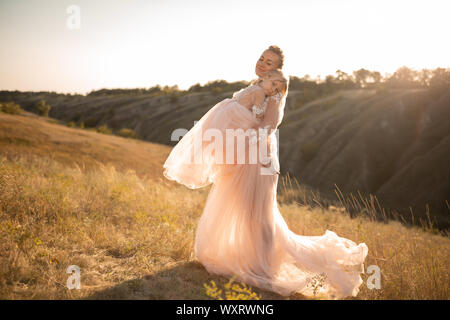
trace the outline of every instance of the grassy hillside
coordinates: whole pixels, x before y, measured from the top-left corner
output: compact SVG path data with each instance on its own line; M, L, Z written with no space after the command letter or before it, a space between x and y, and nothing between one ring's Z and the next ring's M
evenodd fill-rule
M98 169L98 162L105 163L109 162L119 169L134 169L138 174L154 179L163 179L162 172L153 169L163 162L170 152L170 147L154 143L148 143L135 139L131 139L110 135L98 134L90 130L75 129L60 125L55 120L38 116L32 113L26 112L21 115L11 115L0 112L0 149L2 154L6 155L21 154L28 155L45 156L56 159L57 161L70 166L77 165L88 170L92 168Z
M450 133L447 120L450 116L450 91L434 100L426 89L415 90L393 90L382 92L372 90L342 91L310 103L287 114L280 130L280 154L285 170L292 172L301 181L325 191L334 189L336 183L344 193L356 195L356 190L360 190L365 196L372 194L379 198L383 206L403 213L405 220L411 221L410 210L425 219L427 205L431 208L437 223L442 229L450 227L450 218L448 204L450 192Z
M336 198L335 190L336 184L347 198L359 197L357 190L365 197L376 196L386 213L377 206L372 210L379 218L390 217L397 211L406 222L413 223L427 219L430 213L433 224L443 231L450 228L449 200L450 188L450 134L447 121L450 117L450 91L437 95L426 89L400 89L392 90L354 89L336 91L304 104L304 93L300 90L291 90L288 96L285 115L279 131L281 172L293 176L303 184L319 189L323 196L329 199ZM2 91L0 95L0 101L15 101L27 110L35 112L36 104L43 98L51 105L50 116L66 122L73 121L78 124L82 123L87 127L106 125L116 132L123 128L132 129L143 140L173 146L175 142L170 141L171 133L178 128L190 128L216 103L231 96L232 92L189 92L182 95L169 94L156 96L151 94L127 95L71 96L52 94ZM355 213L354 203L343 203L350 212ZM413 222L412 215L417 216Z
M222 286L228 281L223 278L209 275L193 255L193 243L197 222L202 212L209 189L191 190L161 178L162 165L171 147L61 126L31 114L11 115L0 113L0 239L0 298L5 299L115 299L208 299L204 286L212 280ZM382 274L380 290L370 290L363 284L357 299L448 299L450 279L450 238L434 233L431 225L424 224L422 228L405 226L397 221L376 222L370 210L370 201L351 219L348 212L337 204L331 206L322 201L319 193L303 186L285 174L280 182L281 191L278 196L280 210L292 231L306 235L322 235L327 228L356 242L364 242L370 247L366 265L379 265ZM81 269L81 290L68 290L66 286L68 265L78 265ZM264 299L286 299L273 293L254 289ZM300 294L294 294L287 299L305 299ZM363 274L364 282L369 274Z

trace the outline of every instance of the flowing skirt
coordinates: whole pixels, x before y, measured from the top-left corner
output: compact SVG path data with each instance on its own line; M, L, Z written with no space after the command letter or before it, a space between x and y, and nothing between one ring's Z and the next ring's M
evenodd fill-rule
M251 162L247 153L244 164L240 162L226 163L218 163L216 156L218 149L210 149L211 142L201 143L201 162L193 163L196 139L205 140L203 134L206 129L213 129L224 134L226 129L251 128L258 123L250 111L233 99L225 99L210 109L178 143L173 149L164 166L164 174L168 179L177 181L193 189L213 183L197 228L194 247L196 257L205 267L209 273L225 276L284 296L288 296L296 292L309 296L320 295L333 299L357 295L362 281L360 274L364 272L364 261L368 253L368 249L365 243L357 244L328 230L321 236L307 236L297 235L289 229L278 208L276 196L279 175L275 173L268 174L258 161ZM276 172L279 170L278 152L269 153ZM273 150L277 150L277 140L274 135L271 139ZM249 152L251 146L245 138L245 151ZM230 146L230 141L224 137L223 146ZM223 148L223 156L230 153L229 149Z

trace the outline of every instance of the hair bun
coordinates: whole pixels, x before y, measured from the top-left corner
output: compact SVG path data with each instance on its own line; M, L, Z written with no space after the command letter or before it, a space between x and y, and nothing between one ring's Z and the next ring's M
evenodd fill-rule
M275 45L271 45L267 50L271 51L276 54L278 55L280 62L279 69L281 70L284 64L284 54L282 50L277 46Z

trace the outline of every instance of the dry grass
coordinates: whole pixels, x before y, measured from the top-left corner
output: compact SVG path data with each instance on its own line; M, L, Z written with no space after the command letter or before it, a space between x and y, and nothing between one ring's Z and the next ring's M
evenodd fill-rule
M1 242L0 247L0 297L6 299L48 299L101 298L200 299L207 298L202 285L212 280L223 284L225 279L209 276L193 255L193 244L196 224L206 199L208 189L195 191L182 187L170 187L139 178L134 171L119 172L111 165L100 165L97 171L84 172L78 167L70 168L48 158L18 157L10 160L3 156L0 161ZM319 235L329 228L340 235L368 245L369 253L366 266L376 263L382 270L382 290L369 290L363 284L359 299L449 299L449 259L450 239L414 227L408 228L395 221L380 223L363 216L350 219L347 214L336 210L326 210L291 203L280 208L290 227L296 234ZM82 290L68 290L65 285L68 275L64 272L69 265L78 265L81 269ZM263 300L277 295L261 291Z
M369 265L377 265L381 270L381 290L370 290L363 284L358 298L363 299L448 299L450 295L449 289L450 281L450 240L447 234L441 234L435 229L431 220L421 226L414 225L406 226L394 218L402 219L397 216L390 219L385 219L380 222L373 204L377 200L371 197L367 199L361 198L360 202L352 198L355 207L362 208L351 216L345 208L351 200L339 196L339 200L346 205L340 207L331 205L325 208L314 193L310 194L296 182L294 186L288 176L283 178L283 185L286 192L282 193L282 197L303 199L312 206L299 206L294 200L291 205L282 206L281 210L291 229L297 233L308 235L322 235L327 229L335 231L338 235L351 239L357 243L362 242L366 243L369 249L369 254L365 264L366 270ZM366 280L369 275L365 274L362 279Z
M9 160L4 157L0 161L1 242L0 246L1 280L1 297L11 299L36 298L48 298L52 299L85 297L104 288L130 280L135 280L145 276L150 277L163 271L165 267L191 261L192 243L196 218L200 215L205 192L192 192L186 200L186 191L180 188L169 188L138 178L134 171L119 172L111 165L101 165L97 171L83 172L79 167L71 168L63 166L51 159L22 157ZM65 283L68 276L64 271L71 264L81 267L83 291L67 290ZM148 297L162 298L171 294L162 288L156 291L157 285ZM180 284L181 279L171 278L172 285ZM189 274L185 274L186 281L192 281ZM165 275L155 283L167 280Z
M154 180L164 182L162 170L154 170L164 162L171 149L165 145L111 135L99 134L93 130L72 128L54 123L55 119L41 117L29 112L24 112L20 115L11 115L0 112L0 152L4 155L31 155L51 157L61 163L70 166L77 164L83 169L89 170L98 168L98 162L111 163L119 170L134 169L139 176L145 176Z
M220 286L226 285L228 279L209 275L193 255L193 245L196 226L203 209L209 189L193 190L155 178L162 171L161 164L151 169L158 173L140 174L131 167L136 163L124 155L120 166L112 160L105 165L96 161L91 170L86 170L75 162L68 163L55 156L50 157L32 152L26 153L18 151L16 155L0 156L0 276L0 299L209 299L204 286L212 280ZM346 209L324 205L318 197L283 177L282 190L279 195L280 209L292 231L306 235L321 235L328 229L357 242L364 242L370 247L366 265L378 265L382 270L381 290L369 290L363 283L358 299L449 299L449 263L450 241L448 237L416 227L408 227L397 221L377 221L364 210L350 218ZM71 265L78 265L81 270L81 290L68 290L66 268ZM86 134L103 141L94 152L107 158L108 153L103 146L120 137L105 136L76 129L64 128ZM264 299L286 299L273 293L254 289ZM142 148L145 152L154 146L143 142ZM67 146L62 142L58 151L62 154ZM287 299L304 299L301 295L296 294ZM143 157L136 148L136 157ZM15 138L25 139L16 132ZM69 149L73 159L75 149ZM129 140L123 139L121 143L125 145ZM43 145L49 147L48 142L42 141ZM368 275L362 274L365 281Z

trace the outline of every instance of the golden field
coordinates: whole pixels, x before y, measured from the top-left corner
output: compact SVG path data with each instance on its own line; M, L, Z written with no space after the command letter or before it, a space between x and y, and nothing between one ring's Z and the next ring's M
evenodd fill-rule
M0 113L0 266L0 299L209 299L204 286L212 280L223 286L229 279L210 275L192 254L196 226L210 188L192 190L167 180L162 177L162 165L170 150L167 146L62 126L46 118L27 113L12 115ZM450 279L450 240L446 234L436 232L432 225L407 226L397 221L376 221L370 214L370 205L352 218L340 205L337 197L334 205L322 203L319 195L284 175L280 179L279 207L291 230L303 235L321 235L328 229L356 242L365 242L370 250L365 266L376 265L382 270L381 289L369 290L364 282L356 299L448 299ZM68 275L65 271L69 265L78 265L81 270L81 290L69 290L66 285ZM305 299L297 293L288 298L253 288L264 299ZM368 274L362 274L363 280L367 280Z

